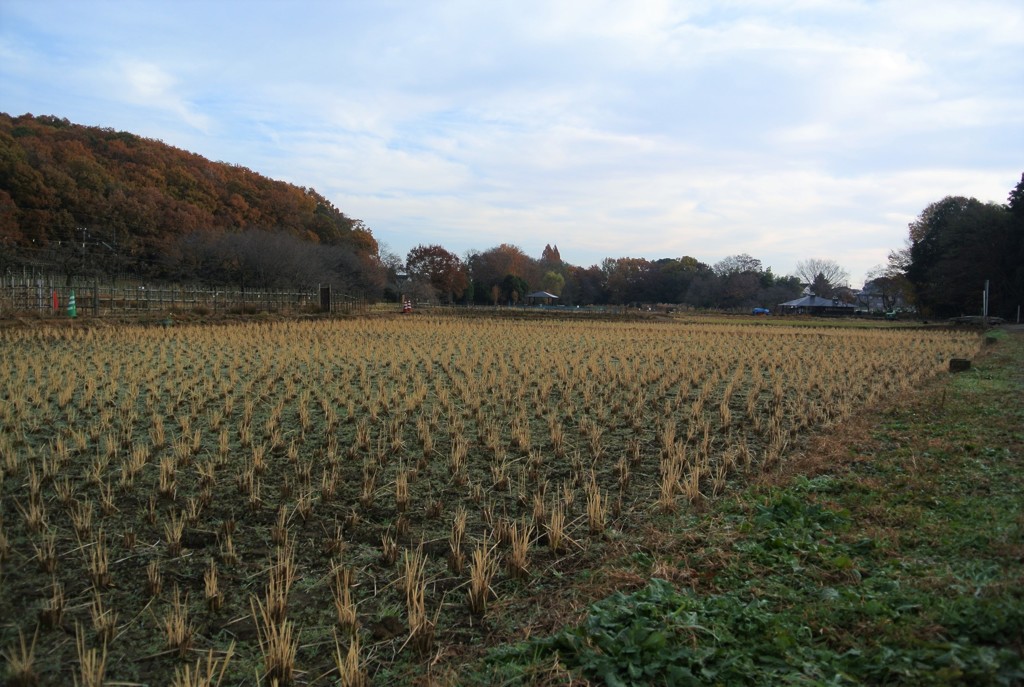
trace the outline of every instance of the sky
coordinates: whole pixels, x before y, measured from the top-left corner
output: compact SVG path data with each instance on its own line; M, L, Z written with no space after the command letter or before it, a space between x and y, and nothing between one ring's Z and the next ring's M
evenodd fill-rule
M831 258L848 271L854 286L905 242L908 226L928 204L956 194L1004 204L1024 171L1024 4L1017 0L682 0L352 1L248 0L0 0L0 112L59 116L80 124L124 130L320 192L348 216L363 220L386 250L403 257L417 244L438 244L461 256L510 242L538 259L546 244L557 245L564 261L586 267L609 257L674 258L689 255L711 265L730 255L750 254L779 275L791 275L800 259Z

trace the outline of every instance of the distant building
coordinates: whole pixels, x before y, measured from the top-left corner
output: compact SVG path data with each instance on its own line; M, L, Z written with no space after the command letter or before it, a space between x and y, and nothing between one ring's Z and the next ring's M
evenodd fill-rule
M526 299L533 304L546 304L550 305L553 301L560 299L557 295L544 291L537 291L526 295Z
M824 316L837 316L852 315L856 309L854 305L842 302L839 298L825 298L810 294L794 300L779 304L777 309L784 314L804 314Z
M892 285L892 281L882 278L866 282L862 290L856 294L857 309L873 312L886 312L892 310L901 311L911 309L901 289Z

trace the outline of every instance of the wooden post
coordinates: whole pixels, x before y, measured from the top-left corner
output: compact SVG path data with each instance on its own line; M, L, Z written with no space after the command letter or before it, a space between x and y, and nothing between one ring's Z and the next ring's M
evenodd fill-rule
M332 300L331 285L320 285L320 308L322 312L332 312Z

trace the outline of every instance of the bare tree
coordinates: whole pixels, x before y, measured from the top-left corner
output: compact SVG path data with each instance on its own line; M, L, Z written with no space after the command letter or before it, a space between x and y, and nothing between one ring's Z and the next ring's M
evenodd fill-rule
M877 297L881 302L882 309L887 312L893 310L900 302L905 303L909 302L912 289L910 284L904 275L894 270L889 266L877 265L867 272L865 285L863 290L867 297L867 305L871 306L871 296Z
M755 273L759 274L764 270L761 261L747 254L737 254L723 259L714 265L711 269L720 277L726 277L733 274L750 273Z
M799 261L796 265L795 276L799 277L803 283L821 288L825 283L830 290L840 286L848 286L849 273L837 263L831 259L811 258L806 260ZM817 294L824 296L825 294Z
M425 302L435 302L438 297L438 292L429 279L417 276L409 280L404 287L406 295L415 301L420 303Z

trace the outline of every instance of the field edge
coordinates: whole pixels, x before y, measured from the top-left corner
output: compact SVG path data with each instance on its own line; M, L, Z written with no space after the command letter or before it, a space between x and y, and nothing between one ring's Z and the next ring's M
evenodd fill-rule
M580 620L544 637L492 650L485 659L459 669L457 684L820 684L1013 685L1024 679L1024 521L1019 502L1024 489L1024 331L997 331L969 371L936 379L879 412L863 413L838 433L818 437L783 469L708 506L702 515L661 521L662 532L645 534L629 555L607 561L594 581L618 581L625 588L590 606Z

